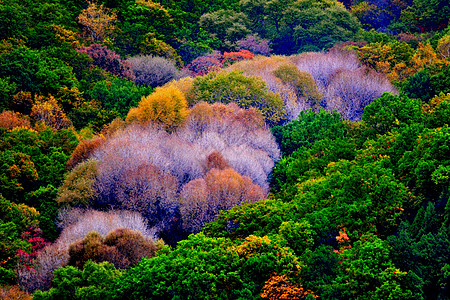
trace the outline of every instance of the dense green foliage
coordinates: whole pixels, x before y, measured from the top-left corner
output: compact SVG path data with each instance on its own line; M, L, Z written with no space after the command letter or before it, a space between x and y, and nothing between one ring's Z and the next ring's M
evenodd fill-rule
M247 299L450 299L450 25L450 6L446 0L224 0L102 0L95 2L76 0L0 0L0 296L18 294L18 286L36 299Z

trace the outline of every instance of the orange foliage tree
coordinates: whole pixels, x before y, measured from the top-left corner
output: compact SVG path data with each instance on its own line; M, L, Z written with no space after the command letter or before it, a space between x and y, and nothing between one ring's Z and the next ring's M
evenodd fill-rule
M268 279L263 287L260 295L262 299L272 300L287 299L296 299L301 300L306 299L309 293L314 298L318 298L309 290L304 289L301 284L296 284L292 283L286 275L277 275L275 274Z
M11 111L3 111L0 115L0 127L9 129L10 130L14 128L31 128L30 121L27 117L15 112Z
M67 168L72 169L77 165L85 160L87 160L94 151L104 143L105 139L101 136L97 136L89 140L82 140L77 146L73 152L68 162L67 163Z

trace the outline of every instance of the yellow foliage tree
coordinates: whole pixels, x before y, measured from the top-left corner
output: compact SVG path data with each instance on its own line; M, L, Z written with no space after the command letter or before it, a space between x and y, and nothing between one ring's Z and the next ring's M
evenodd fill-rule
M169 86L156 88L154 92L150 95L142 98L137 108L132 108L127 115L126 121L129 123L136 121L144 125L149 123L160 124L168 131L172 131L182 123L188 115L187 102L182 92L174 86L170 85Z
M181 91L185 96L189 94L189 92L192 88L192 85L194 81L195 80L191 77L184 77L178 80L173 80L165 84L164 87L174 86L175 87Z
M424 45L423 43L419 43L419 45L411 59L411 66L416 72L427 66L429 66L438 62L439 60L436 53L433 48L429 43Z
M70 30L61 25L57 25L53 24L49 27L55 34L55 36L59 41L68 43L69 44L75 48L79 48L80 47L80 43L79 38L76 32Z
M36 121L52 127L58 130L63 128L67 128L73 125L70 120L66 115L58 104L55 98L51 96L47 99L41 96L36 96L35 100L35 104L32 106L31 117L35 119Z
M94 2L88 2L89 4L87 8L81 11L81 12L77 19L79 24L84 25L85 32L89 38L93 41L100 41L107 37L114 29L114 24L117 18L116 13L105 7L101 4L99 5Z
M446 59L450 58L450 34L448 34L444 36L438 41L437 49L436 49L441 59Z

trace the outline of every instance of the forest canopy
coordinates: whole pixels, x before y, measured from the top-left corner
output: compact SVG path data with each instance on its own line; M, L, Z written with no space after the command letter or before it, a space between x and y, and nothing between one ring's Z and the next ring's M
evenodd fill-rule
M450 6L446 0L293 0L182 0L178 1L158 0L0 0L0 299L252 299L450 299L450 218L449 187L450 165Z

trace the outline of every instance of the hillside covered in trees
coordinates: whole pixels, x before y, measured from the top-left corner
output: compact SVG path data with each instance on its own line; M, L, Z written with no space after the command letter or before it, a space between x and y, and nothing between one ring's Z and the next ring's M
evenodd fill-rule
M104 0L0 0L0 299L384 299L450 299L450 24L450 6L446 0Z

